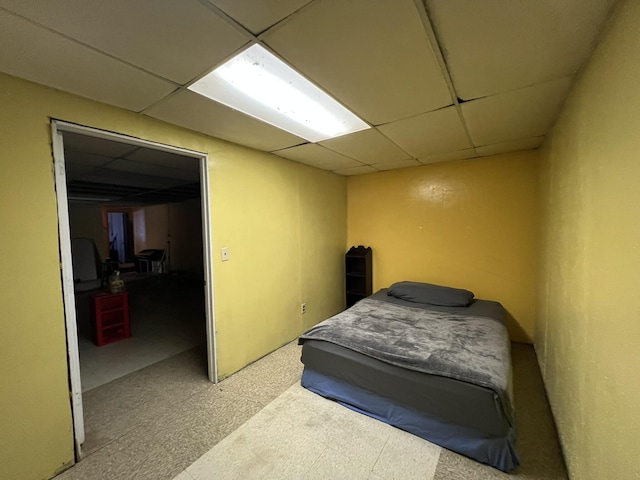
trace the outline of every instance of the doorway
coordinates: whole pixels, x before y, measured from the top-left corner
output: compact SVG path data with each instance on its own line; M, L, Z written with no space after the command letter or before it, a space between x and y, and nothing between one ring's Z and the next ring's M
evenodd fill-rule
M109 259L118 263L129 263L132 259L132 254L133 246L130 240L129 227L130 222L128 213L107 211L107 227L109 242Z
M199 168L199 203L202 226L202 255L208 377L211 382L217 382L215 351L215 339L210 227L209 220L209 196L207 158L205 154L56 120L52 120L52 130L55 178L58 209L61 263L69 364L76 457L80 458L85 437L78 339L78 313L75 302L75 283L72 266L71 233L68 203L70 198L67 182L67 161L65 157L65 137L79 136L98 141L102 140L140 149L140 163L144 163L145 154L156 152L198 160ZM127 241L132 237L131 218L122 212L107 212L115 214L108 223L108 243L101 249L108 251L108 256L117 255L119 263L123 263L135 256L132 244ZM131 204L152 203L160 195L184 195L185 188L163 188L161 175L153 179L155 183L147 188L135 190L132 185L119 185L120 192ZM111 201L112 192L86 181L82 188L88 188L86 195L74 194L78 202ZM108 175L131 166L118 157L110 160L103 174ZM181 175L179 171L168 166L156 165L156 170L168 172L166 179ZM93 161L105 161L93 158Z

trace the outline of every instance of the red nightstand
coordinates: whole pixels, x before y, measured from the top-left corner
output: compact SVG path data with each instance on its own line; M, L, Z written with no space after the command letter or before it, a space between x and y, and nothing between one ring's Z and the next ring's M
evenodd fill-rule
M129 315L128 292L112 293L102 292L90 295L92 317L94 322L95 343L100 346L131 337L131 332Z

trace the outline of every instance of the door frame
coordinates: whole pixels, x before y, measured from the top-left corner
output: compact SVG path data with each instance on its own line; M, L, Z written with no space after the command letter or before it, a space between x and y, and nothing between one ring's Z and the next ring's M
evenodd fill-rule
M52 118L51 123L55 182L58 217L60 259L69 369L69 377L76 455L79 460L82 455L81 446L85 439L80 368L71 248L71 241L64 153L63 132L74 133L153 149L198 159L200 167L200 178L202 221L204 282L208 375L210 382L217 383L218 379L216 348L212 244L210 216L210 200L208 158L206 153L189 150L112 132L105 131Z
M112 207L103 205L101 213L102 215L102 226L104 230L104 244L108 250L100 253L107 255L109 255L109 245L108 220L108 213L125 213L129 215L129 237L127 241L132 251L132 256L135 256L133 232L133 207Z

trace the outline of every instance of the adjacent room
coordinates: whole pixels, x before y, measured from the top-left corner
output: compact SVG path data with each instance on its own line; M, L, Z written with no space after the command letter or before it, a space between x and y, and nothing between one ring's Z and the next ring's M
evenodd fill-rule
M0 480L283 478L444 479L638 479L640 376L633 367L640 333L636 287L640 282L640 225L632 213L640 204L640 134L640 3L634 0L547 0L532 2L453 0L327 0L40 2L0 1L1 246L4 255L2 336L0 340Z
M96 388L188 350L198 351L199 359L186 374L197 374L207 378L206 326L200 172L199 160L139 145L74 133L65 133L63 137L63 145L71 251L71 265L63 265L63 275L73 275L73 309L66 309L66 316L75 316L75 329L67 327L67 336L77 337L83 417L85 434L82 448L85 455L104 447L122 432L114 427L114 420L104 416L104 405L125 403L126 393L109 394L107 389ZM160 375L156 380L159 386L167 380ZM132 382L130 388L141 389L140 383Z
M83 392L205 342L204 275L199 161L194 159L141 146L67 132L63 137L75 302ZM96 324L100 298L95 295L106 290L120 291L127 307L125 328L118 328L123 318L106 319L102 329ZM122 281L121 286L111 285L116 281Z

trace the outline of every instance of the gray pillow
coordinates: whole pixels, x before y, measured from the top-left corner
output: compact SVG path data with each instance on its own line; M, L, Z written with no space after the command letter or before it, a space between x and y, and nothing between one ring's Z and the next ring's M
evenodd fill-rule
M474 293L467 290L425 283L404 281L395 283L388 290L387 295L388 295L411 302L450 307L468 306L474 298Z

